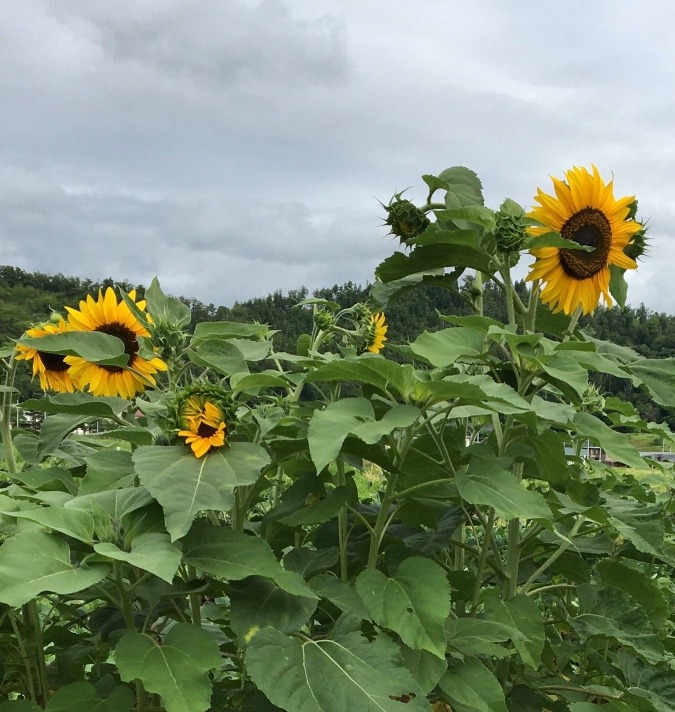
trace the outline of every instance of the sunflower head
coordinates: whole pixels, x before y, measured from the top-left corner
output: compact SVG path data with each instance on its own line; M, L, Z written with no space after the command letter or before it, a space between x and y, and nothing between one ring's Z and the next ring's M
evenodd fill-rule
M366 346L366 351L377 354L382 350L387 339L386 334L388 330L388 326L386 323L384 313L380 312L381 313L371 314L367 323Z
M527 232L524 223L522 209L518 212L509 208L511 201L506 201L495 215L496 224L493 233L496 244L497 251L506 254L519 253L527 236Z
M186 444L190 446L195 456L201 458L214 448L225 446L227 431L227 408L223 400L218 398L214 391L201 391L193 390L184 392L179 395L178 404L179 421L181 428L178 432L178 436L184 438Z
M612 305L609 287L611 265L624 270L637 268L636 261L625 251L643 226L630 215L635 201L634 196L614 197L613 180L606 183L593 165L591 172L583 167L575 167L567 171L564 180L552 178L554 194L548 194L538 188L535 198L537 204L527 216L539 222L539 226L528 228L529 233L535 238L549 232L558 232L563 238L589 249L575 249L555 247L532 247L531 252L536 258L526 279L530 281L537 280L542 282L541 300L555 312L571 314L579 307L584 315L593 312L602 296L608 307Z
M389 204L384 206L387 213L385 224L391 227L390 233L399 237L400 243L408 245L430 225L430 221L426 214L413 203L406 199L401 198L401 192L394 195Z
M108 287L104 294L100 291L96 300L90 295L79 303L79 310L67 307L69 328L81 331L97 331L117 337L123 342L128 361L126 368L91 363L78 356L65 356L71 377L78 388L88 391L96 396L118 396L131 399L149 386L156 386L155 375L167 369L166 363L143 348L144 340L151 336L145 324L140 321L134 311L144 312L146 304L143 300L136 301L135 289L128 293L128 299L136 306L133 312L124 300L118 300L112 288Z
M32 362L32 377L38 376L42 389L65 393L70 393L77 390L69 372L69 366L64 355L41 351L37 349L18 344L16 348L16 360L24 360ZM46 335L65 332L69 329L69 326L59 314L58 320L53 320L50 316L50 321L46 323L32 327L26 331L25 336L32 338L40 338Z

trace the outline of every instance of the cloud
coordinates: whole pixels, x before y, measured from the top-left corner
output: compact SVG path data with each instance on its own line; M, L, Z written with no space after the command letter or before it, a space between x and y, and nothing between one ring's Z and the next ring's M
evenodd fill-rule
M0 6L0 118L4 123L0 154L0 261L35 270L144 282L156 274L177 293L222 304L271 291L369 279L374 266L395 246L381 227L381 201L410 186L407 197L424 199L422 176L458 164L473 168L483 181L487 205L496 206L507 196L529 206L536 188L573 165L596 162L605 177L614 172L618 194L638 194L642 215L651 219L653 254L630 279L629 299L644 301L651 308L675 312L672 292L659 288L675 255L668 229L674 213L675 149L671 148L673 56L668 33L675 11L666 1L596 3L466 2L462 0L429 0L414 9L402 0L353 3L301 0L143 0L115 3L104 0L5 0Z

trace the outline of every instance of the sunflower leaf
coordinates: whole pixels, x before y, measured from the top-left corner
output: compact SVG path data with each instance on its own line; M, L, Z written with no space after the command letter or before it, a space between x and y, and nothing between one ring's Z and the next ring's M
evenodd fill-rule
M611 264L609 266L610 273L609 290L611 294L617 302L620 307L624 307L626 303L628 286L624 276L626 270Z
M594 250L594 246L583 245L574 241L565 239L557 232L552 231L543 234L539 236L526 238L523 244L523 249L538 249L546 247L552 247L564 249L580 250L590 252Z
M20 345L43 352L79 356L89 362L102 365L124 367L128 362L128 356L125 352L125 346L122 340L114 336L98 331L72 331L45 335L35 338L25 337L17 341Z

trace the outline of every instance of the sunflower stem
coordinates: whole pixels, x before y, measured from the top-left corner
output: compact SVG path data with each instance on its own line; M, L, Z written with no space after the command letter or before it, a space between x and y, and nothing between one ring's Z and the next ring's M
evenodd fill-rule
M12 436L11 416L12 398L12 391L9 389L13 388L16 366L15 352L13 352L7 367L7 371L5 379L5 385L7 389L3 393L2 409L0 413L0 440L4 446L5 454L5 459L8 473L15 474L18 470Z

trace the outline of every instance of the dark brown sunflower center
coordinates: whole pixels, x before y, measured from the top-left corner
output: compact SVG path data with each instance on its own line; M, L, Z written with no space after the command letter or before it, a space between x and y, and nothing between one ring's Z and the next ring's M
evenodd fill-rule
M567 276L579 280L587 279L596 274L606 266L612 242L611 224L603 212L594 208L589 207L576 212L565 222L560 231L563 238L594 249L590 251L577 250L561 248L559 256L561 267Z
M64 362L64 355L39 351L38 354L46 370L54 372L64 372L69 368L68 364Z
M136 334L126 326L118 322L101 325L95 330L118 338L124 343L124 351L129 357L128 365L131 366L135 357L139 350L139 345ZM109 372L114 373L124 371L122 367L107 365L101 365L100 367Z
M216 428L203 422L201 422L197 430L197 435L204 438L208 438L217 432L217 428Z

